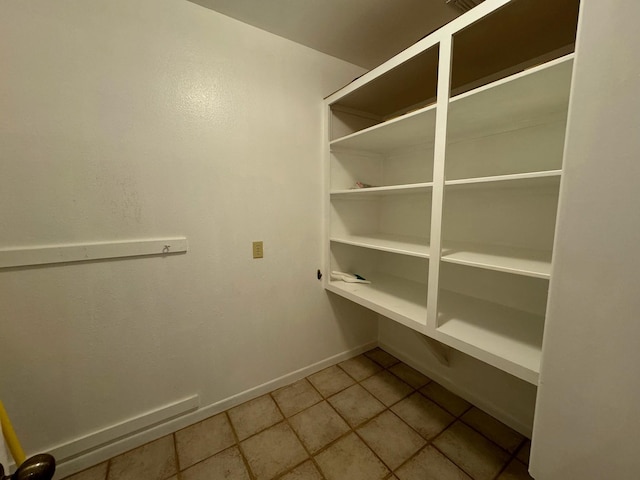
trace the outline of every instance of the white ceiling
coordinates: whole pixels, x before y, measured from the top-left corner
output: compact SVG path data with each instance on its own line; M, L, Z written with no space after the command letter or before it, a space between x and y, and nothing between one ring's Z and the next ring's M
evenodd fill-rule
M259 28L368 69L375 67L411 45L426 35L458 16L461 12L443 0L189 0L198 4Z

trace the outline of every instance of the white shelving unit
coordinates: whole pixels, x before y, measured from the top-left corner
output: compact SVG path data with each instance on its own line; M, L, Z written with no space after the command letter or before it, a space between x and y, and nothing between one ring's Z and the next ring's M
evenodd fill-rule
M547 0L488 0L326 99L327 140L327 270L347 271L365 276L372 284L351 284L327 279L325 288L531 383L537 384L548 288L551 271L556 212L562 172L562 159L573 62L571 39L575 37L575 23L554 31L539 45L530 39L547 32ZM409 73L420 76L429 87L437 85L437 91L420 91L419 82L404 90ZM482 53L482 35L497 31L486 26L508 23L486 41L492 52ZM463 60L478 54L491 65L465 66ZM515 55L505 45L522 38L523 51ZM577 5L571 1L564 5L563 18L570 19ZM397 114L383 100L395 91L404 92L391 102ZM358 182L368 184L369 188L354 188Z

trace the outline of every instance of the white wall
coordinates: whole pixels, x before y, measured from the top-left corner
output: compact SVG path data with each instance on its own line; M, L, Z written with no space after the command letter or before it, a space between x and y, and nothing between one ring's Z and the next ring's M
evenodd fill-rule
M640 59L638 52L640 5L633 0L614 0L606 2L582 2L571 98L552 278L544 342L539 391L531 459L531 472L539 480L598 479L632 480L638 478L640 469L638 434L640 427L640 259L640 188L640 95Z
M185 235L189 239L190 253L167 258L144 258L0 271L0 393L28 454L40 451L196 393L203 407L377 339L377 324L373 315L343 300L329 299L315 275L322 262L322 157L322 98L363 72L359 68L243 24L183 0L66 0L7 0L0 6L0 248ZM264 240L265 259L251 260L251 241Z
M439 362L422 339L421 334L379 315L379 343L383 348L444 386L528 437L531 437L536 395L535 386L453 349L448 349L449 365L446 366Z

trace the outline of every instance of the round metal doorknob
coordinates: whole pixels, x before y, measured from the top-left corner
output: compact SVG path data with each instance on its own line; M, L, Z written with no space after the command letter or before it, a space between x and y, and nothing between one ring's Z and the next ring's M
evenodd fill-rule
M0 464L0 477L4 480L51 480L55 472L55 461L54 457L48 454L38 454L28 459L11 475L4 475L4 470Z

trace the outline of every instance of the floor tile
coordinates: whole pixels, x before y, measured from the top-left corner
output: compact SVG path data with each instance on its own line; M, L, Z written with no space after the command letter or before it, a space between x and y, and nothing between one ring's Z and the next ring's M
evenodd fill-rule
M181 480L209 480L213 479L238 480L250 480L250 477L240 453L238 447L234 446L189 468L181 473Z
M350 426L355 427L364 422L372 418L385 409L384 405L374 397L361 386L357 384L329 398L328 401L349 424Z
M388 467L393 470L397 468L425 445L426 441L411 428L390 411L387 410L358 429L357 432L363 439L368 446L379 456Z
M458 420L454 425L450 427L434 440L434 445L457 465L476 480L491 480L497 475L509 459L509 455L503 450L472 429Z
M437 450L430 445L422 451L399 469L397 470L396 474L400 480L471 480L471 478Z
M403 382L387 371L383 371L362 381L361 385L366 389L385 405L390 406L397 402L408 395L413 391L412 387Z
M351 433L320 453L315 458L322 472L327 480L383 480L390 472L385 466L363 442L358 438L356 434Z
M461 417L461 420L509 452L514 453L522 443L525 437L476 407L473 407Z
M529 464L530 455L531 441L527 439L523 444L517 454L517 458L522 462L527 465Z
M433 402L416 392L409 397L401 401L390 409L425 438L431 440L441 432L455 420L453 416Z
M411 386L416 389L420 388L430 382L429 378L411 367L403 363L399 363L389 368L389 371Z
M290 472L279 478L279 480L323 480L323 478L316 467L310 459Z
M284 421L242 442L241 447L252 471L257 480L269 480L304 461L308 455L290 427Z
M534 480L528 473L528 468L524 464L519 461L514 459L503 472L499 475L497 480Z
M297 414L289 419L290 424L308 450L313 453L318 451L350 430L347 424L326 401L324 401Z
M275 403L269 395L264 395L229 410L228 414L238 436L239 440L243 440L252 435L262 430L275 424L283 419L282 415Z
M222 413L186 428L175 433L178 458L180 469L184 469L231 446L235 443L235 439L227 418L226 414Z
M65 478L65 480L105 480L107 474L107 470L108 462L104 462L95 466L73 475Z
M365 356L377 363L384 368L387 368L399 362L397 358L383 350L378 347L365 353Z
M340 368L334 365L308 377L307 378L320 393L326 398L354 384L354 380Z
M431 382L421 389L419 390L426 396L457 417L466 411L471 405L470 403L446 389L435 382Z
M176 457L175 453L173 435L169 435L118 456L112 459L108 475L108 480L164 480L177 473Z
M357 381L360 381L382 370L382 368L377 364L363 355L358 356L340 363L339 366L348 374Z
M275 391L272 395L285 417L289 417L321 401L322 397L305 378L288 386Z

